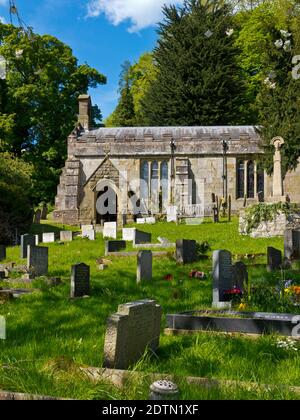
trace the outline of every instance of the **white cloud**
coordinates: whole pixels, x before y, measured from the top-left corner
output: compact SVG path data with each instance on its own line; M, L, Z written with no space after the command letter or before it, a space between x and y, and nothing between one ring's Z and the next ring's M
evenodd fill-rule
M1 23L5 24L6 22L5 18L2 16L0 16L0 23Z
M129 29L130 32L136 32L147 27L152 26L158 22L162 15L162 6L165 4L182 4L184 0L89 0L87 17L97 17L103 13L112 24L117 25L127 20L131 21L131 25Z

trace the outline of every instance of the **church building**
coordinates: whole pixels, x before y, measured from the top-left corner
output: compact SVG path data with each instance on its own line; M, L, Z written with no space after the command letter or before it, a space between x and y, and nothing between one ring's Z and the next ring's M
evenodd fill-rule
M163 217L171 206L177 208L177 213L180 218L211 216L214 204L213 197L218 196L220 200L231 199L232 212L237 212L244 207L256 202L268 201L273 194L272 177L268 176L258 161L263 151L260 146L261 140L254 126L180 127L91 128L91 98L87 95L80 95L79 100L79 113L78 126L68 138L68 157L60 179L55 205L54 218L58 222L75 225L84 224L102 224L106 221L130 222L141 216L150 216ZM300 165L297 170L287 174L283 183L283 192L288 195L291 202L300 202ZM103 197L101 211L98 205Z

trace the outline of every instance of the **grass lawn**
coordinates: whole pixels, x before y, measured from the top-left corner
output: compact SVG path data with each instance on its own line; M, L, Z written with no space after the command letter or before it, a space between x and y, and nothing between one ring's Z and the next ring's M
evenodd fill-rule
M37 280L32 287L43 287L41 291L0 306L0 315L5 316L7 324L7 340L0 340L0 389L64 397L90 399L143 399L148 397L149 384L146 378L141 377L141 384L134 381L121 391L105 383L92 384L77 369L81 366L91 366L102 367L104 336L107 317L116 311L119 304L146 298L154 298L163 308L162 334L165 326L165 314L211 307L212 296L211 275L211 261L201 261L190 266L177 266L173 258L154 258L153 270L154 276L152 283L139 285L135 283L136 267L136 257L112 258L113 264L105 271L98 271L96 259L104 255L104 242L100 234L95 241L91 242L86 239L76 238L73 242L62 245L58 243L49 245L50 276L61 277L64 283L58 287L50 289ZM232 337L207 333L182 337L161 336L161 344L156 356L145 355L133 369L144 373L157 372L176 375L183 399L297 399L297 395L286 390L282 385L300 386L300 345L296 345L298 350L277 348L277 336L265 336L255 340L243 337ZM190 226L161 223L137 227L152 234L152 242L157 242L157 236L164 236L174 243L176 239L195 239L200 242L208 241L212 249L227 249L238 255L266 253L267 246L283 249L283 239L254 239L238 236L238 222L236 218L230 223L211 224L210 220L198 226ZM70 265L83 261L91 267L91 297L86 299L70 300ZM233 380L258 383L258 388L254 390L248 387L220 386L208 390L185 382L185 376L197 376L225 380ZM281 273L268 273L259 266L252 267L253 260L245 260L248 265L252 284L276 284L281 278ZM191 280L188 275L192 267L208 273L206 281ZM7 261L22 263L19 259L19 247L8 249ZM49 225L33 226L33 233L53 231L54 227ZM290 278L299 279L299 270L286 274ZM266 264L266 257L260 256L253 262ZM173 282L164 280L164 276L170 273L174 278ZM274 385L270 389L260 388L259 384Z

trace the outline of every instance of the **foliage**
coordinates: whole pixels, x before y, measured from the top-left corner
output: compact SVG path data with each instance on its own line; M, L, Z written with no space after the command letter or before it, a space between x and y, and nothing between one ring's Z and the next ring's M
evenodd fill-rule
M0 243L8 244L14 241L17 229L19 234L26 231L32 222L33 211L30 199L31 191L31 182L30 178L33 170L32 166L25 163L20 159L14 158L9 153L0 153Z
M273 204L265 203L259 203L254 205L247 208L245 212L245 217L246 231L248 235L255 229L263 222L270 222L274 221L277 216L282 213L288 216L295 211L295 205L285 202L281 202L277 203L271 203Z
M24 33L18 28L8 25L0 24L0 53L7 60L8 64L6 80L1 82L0 128L1 148L33 164L34 168L33 175L34 188L32 197L37 204L41 201L53 201L60 171L66 157L66 139L74 127L78 106L77 99L79 94L86 93L90 86L94 89L97 85L105 83L105 77L96 70L85 64L79 66L77 58L73 56L72 49L51 35L39 35L32 32ZM4 126L2 120L8 116L8 123ZM98 119L100 114L96 111Z
M159 25L158 33L159 37L158 44L154 51L154 61L157 67L157 75L143 101L143 112L146 124L162 126L177 125L181 126L242 124L243 120L240 110L243 99L244 88L237 66L237 50L234 44L234 35L227 35L228 28L236 27L230 10L227 6L218 5L224 2L215 2L214 6L208 2L204 4L197 0L186 0L182 7L164 6L164 20Z

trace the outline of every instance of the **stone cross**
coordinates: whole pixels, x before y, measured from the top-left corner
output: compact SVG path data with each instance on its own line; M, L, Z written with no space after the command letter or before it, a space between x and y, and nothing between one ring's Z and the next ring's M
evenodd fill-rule
M282 162L281 153L280 151L281 147L285 142L283 138L281 137L276 137L271 140L271 145L273 145L275 149L274 158L273 183L273 201L278 201L278 202L283 200L284 193L283 189L282 166Z

